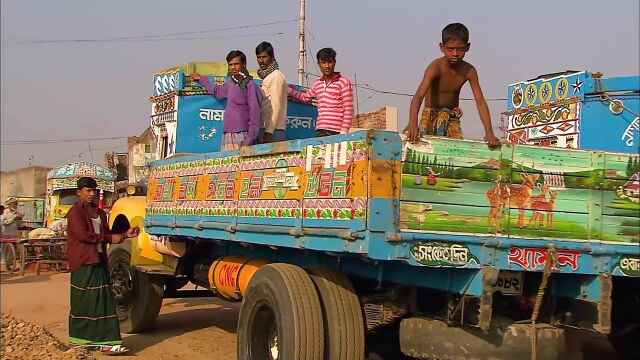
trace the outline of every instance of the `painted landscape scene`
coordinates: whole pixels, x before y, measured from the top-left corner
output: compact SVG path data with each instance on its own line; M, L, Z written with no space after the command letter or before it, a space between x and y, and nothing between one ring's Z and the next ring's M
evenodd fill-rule
M629 243L640 243L640 164L637 156L632 155L520 146L505 146L499 151L490 151L471 141L452 142L435 139L421 145L408 145L404 152L400 214L401 229L406 230L508 235L512 237L595 240Z

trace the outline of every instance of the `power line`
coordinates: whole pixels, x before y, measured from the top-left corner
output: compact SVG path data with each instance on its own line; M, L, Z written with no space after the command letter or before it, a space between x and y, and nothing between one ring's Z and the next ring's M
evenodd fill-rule
M97 141L106 140L110 140L127 139L127 136L122 136L118 137L114 137L94 138L70 139L50 139L28 140L12 140L0 143L0 145L6 146L17 145L43 144L50 144L61 143L76 142Z
M411 97L415 95L414 94L395 92L394 91L380 90L372 87L366 83L360 83L353 86L367 90L373 91L377 93L387 94L394 95ZM485 100L490 101L506 101L506 98L485 98ZM470 98L460 98L460 100L470 101L476 99ZM322 77L320 75L312 73L308 74L318 77Z
M243 34L237 35L215 36L196 37L180 38L164 38L144 39L140 39L122 40L118 42L153 42L176 41L181 41L211 39L220 39L239 38L243 38L259 36L268 36L283 35L283 32L276 32L272 33L265 33Z
M234 30L267 26L291 22L296 22L299 20L296 19L292 20L284 20L254 24L229 27L203 30L177 33L169 33L150 35L124 36L119 37L103 38L75 39L18 39L18 44L34 44L57 43L72 43L95 42L108 42L127 41L147 39L154 39L181 36L202 34L223 31Z

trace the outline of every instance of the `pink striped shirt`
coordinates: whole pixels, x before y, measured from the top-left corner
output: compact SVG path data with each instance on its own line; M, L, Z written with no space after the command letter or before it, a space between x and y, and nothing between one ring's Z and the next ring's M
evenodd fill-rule
M315 81L308 92L300 92L289 88L289 95L298 101L307 102L313 98L317 98L318 102L318 117L316 123L316 130L328 130L346 134L350 128L353 115L353 95L352 84L348 78L340 75L340 73L335 73L333 79L327 84L325 83L324 76Z

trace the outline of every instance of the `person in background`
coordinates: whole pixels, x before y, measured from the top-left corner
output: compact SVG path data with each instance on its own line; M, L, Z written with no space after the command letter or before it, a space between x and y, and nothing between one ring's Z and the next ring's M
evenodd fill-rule
M287 120L287 89L286 80L274 56L274 50L272 45L267 42L261 42L255 49L257 61L259 66L258 75L262 80L261 87L263 98L261 109L261 113L262 125L260 131L263 143L267 143L284 140Z
M336 61L336 53L334 49L330 48L324 48L317 52L317 59L318 65L322 73L322 77L316 80L308 91L304 92L297 91L290 85L288 92L293 99L303 102L308 102L313 98L317 98L318 115L316 123L316 136L327 136L348 133L350 128L353 115L353 93L351 81L340 73L335 71Z
M70 346L80 346L107 354L122 354L130 351L122 343L118 319L108 271L107 244L118 244L130 237L135 237L140 233L138 228L132 228L123 233L112 233L109 228L105 212L94 204L97 184L94 178L82 177L76 181L78 200L67 213L67 245L69 269L71 273L70 286L69 340Z
M1 217L2 219L2 237L18 237L19 234L18 229L21 226L23 217L24 215L17 210L18 206L18 202L17 198L13 197L6 198L5 205L6 207L3 212Z
M221 151L236 150L245 145L253 145L256 141L261 123L261 108L262 96L260 90L246 69L246 57L244 53L238 50L231 50L226 57L229 79L222 86L211 83L207 77L201 77L199 73L195 72L191 75L192 80L198 82L213 96L219 99L227 99L223 123L223 134Z

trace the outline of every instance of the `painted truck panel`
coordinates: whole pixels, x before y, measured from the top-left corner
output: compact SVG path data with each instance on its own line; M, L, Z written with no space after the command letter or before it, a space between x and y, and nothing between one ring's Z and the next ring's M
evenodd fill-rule
M212 153L169 158L156 162L151 168L145 221L148 233L199 237L202 241L220 239L282 247L360 254L375 260L385 260L413 266L400 266L396 276L413 283L434 284L433 276L417 277L419 267L477 269L489 265L508 270L542 271L549 243L559 249L556 271L564 273L630 275L637 269L639 205L633 191L633 164L638 164L638 155L514 145L505 146L499 151L488 150L485 144L477 141L426 138L417 145L403 144L398 134L384 131L360 132L324 138L298 140L245 148L241 151ZM481 280L470 281L470 291L481 290Z

